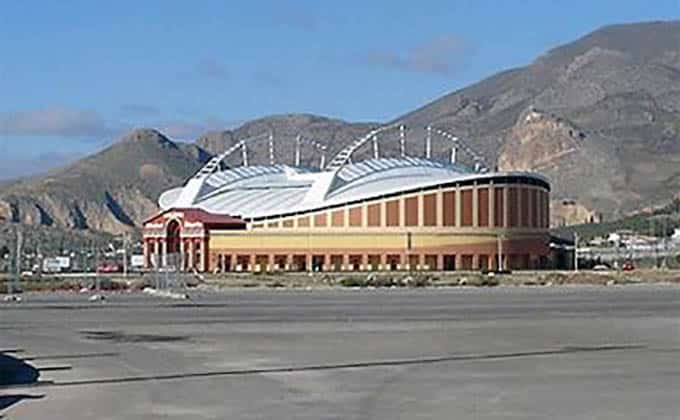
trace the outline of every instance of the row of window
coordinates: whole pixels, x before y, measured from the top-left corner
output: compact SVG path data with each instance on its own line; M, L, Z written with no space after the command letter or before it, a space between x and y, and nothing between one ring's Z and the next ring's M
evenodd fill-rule
M418 270L452 271L459 270L485 270L496 269L498 265L498 255L472 254L459 255L447 254L442 255L432 254L415 254L404 256L397 254L390 254L382 256L378 254L323 255L259 255L238 255L216 254L211 261L210 270L219 272L240 271L358 271L385 271ZM545 267L545 257L538 257L533 258L528 254L512 254L502 256L502 264L503 268L518 269L541 268Z
M401 226L412 227L458 226L467 227L520 227L549 228L549 193L541 189L525 187L479 187L477 191L477 199L475 204L473 189L461 189L458 197L455 190L427 193L348 208L344 208L316 214L311 216L304 216L253 224L253 228L291 228L295 226L304 228L313 226L318 227L397 227ZM438 194L442 199L441 214L438 204ZM493 208L490 208L491 196L493 196ZM402 219L402 199L404 215Z

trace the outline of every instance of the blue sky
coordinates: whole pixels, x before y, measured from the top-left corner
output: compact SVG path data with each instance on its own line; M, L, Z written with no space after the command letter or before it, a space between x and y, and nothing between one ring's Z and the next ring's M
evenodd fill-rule
M248 119L279 113L307 112L356 121L378 121L392 119L438 97L504 69L524 65L542 52L610 23L676 19L680 14L680 0L668 1L482 1L246 1L153 1L7 0L0 9L0 178L21 175L67 162L101 148L133 127L154 126L177 140L191 140L204 130L233 127Z

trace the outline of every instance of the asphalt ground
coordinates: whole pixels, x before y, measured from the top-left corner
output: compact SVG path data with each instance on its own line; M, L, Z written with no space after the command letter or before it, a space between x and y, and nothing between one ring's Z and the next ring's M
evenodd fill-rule
M64 294L27 294L21 304L0 303L0 351L42 369L38 384L0 387L0 415L7 419L400 419L438 419L680 419L680 287L666 284L604 287L581 286L360 290L261 290L235 289L222 292L191 292L191 301L171 300L139 294L110 294L105 302L88 302L88 295Z

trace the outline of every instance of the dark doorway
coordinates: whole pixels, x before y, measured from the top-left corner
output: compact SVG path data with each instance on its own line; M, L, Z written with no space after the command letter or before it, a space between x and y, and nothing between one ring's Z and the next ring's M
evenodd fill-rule
M167 253L169 254L180 253L180 226L177 221L173 220L168 224L166 233L167 241Z

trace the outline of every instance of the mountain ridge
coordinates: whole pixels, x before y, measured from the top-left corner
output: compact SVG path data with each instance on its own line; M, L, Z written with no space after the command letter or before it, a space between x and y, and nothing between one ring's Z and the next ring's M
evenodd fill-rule
M550 49L525 66L504 70L469 86L458 89L391 121L411 126L435 125L468 140L491 164L502 170L538 170L553 182L551 209L555 225L618 217L672 200L680 186L680 29L680 21L621 24L604 26L569 43ZM47 175L0 186L0 216L15 221L116 232L136 228L145 217L157 210L156 201L163 189L180 185L213 154L222 151L244 138L262 134L262 139L248 144L249 164L268 164L269 156L267 133L274 133L276 162L293 163L298 135L303 139L301 165L318 167L322 153L328 158L381 123L375 122L351 122L310 114L279 114L246 122L236 129L207 132L191 143L175 143L155 129L137 129L107 149ZM434 156L445 156L450 144L434 144ZM417 132L408 152L422 153ZM383 142L380 153L394 153L398 146ZM228 157L227 165L240 165L240 152ZM371 151L359 151L357 158L369 156Z

